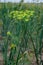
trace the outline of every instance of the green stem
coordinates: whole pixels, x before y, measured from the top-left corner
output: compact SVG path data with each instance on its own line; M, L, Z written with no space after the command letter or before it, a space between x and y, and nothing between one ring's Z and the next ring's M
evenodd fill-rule
M20 49L19 48L18 57L17 55L16 65L18 65L18 62L20 53Z
M37 65L39 65L38 59L38 55L37 50L35 47L31 34L30 33L30 38L32 42L33 46L36 59L36 61Z

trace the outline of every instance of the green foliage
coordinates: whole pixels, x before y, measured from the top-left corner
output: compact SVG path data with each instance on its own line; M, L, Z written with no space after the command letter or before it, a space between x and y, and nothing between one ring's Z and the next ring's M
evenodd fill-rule
M5 64L3 65L21 65L26 64L26 65L30 64L31 65L31 61L28 59L31 59L26 57L29 56L28 52L31 48L32 52L33 50L36 58L36 61L37 65L41 65L42 62L40 61L42 60L41 57L43 42L43 10L42 12L43 8L41 9L39 5L41 4L39 4L37 8L37 5L33 4L27 4L26 5L21 3L17 4L15 4L15 5L12 9L11 4L13 3L8 4L10 3L7 4L7 3L4 5L6 7L3 8L0 8L1 10L1 14L0 18L1 18L3 22L2 26L3 24L3 27L2 36L6 37L4 39L4 45L2 49L3 56ZM8 50L10 47L10 53L8 56ZM39 57L40 55L40 59L39 61ZM31 7L26 7L28 6L31 5L29 6ZM29 64L28 62L29 60ZM8 5L6 6L5 5ZM32 5L32 8L31 6Z

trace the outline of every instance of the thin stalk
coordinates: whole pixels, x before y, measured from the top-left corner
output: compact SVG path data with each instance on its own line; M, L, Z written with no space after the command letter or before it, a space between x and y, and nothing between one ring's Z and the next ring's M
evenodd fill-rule
M37 65L39 65L38 59L38 55L37 50L35 47L31 34L30 33L30 38L32 42L33 46L36 59L36 61Z
M18 57L17 55L16 65L18 65L18 62L20 53L20 49L19 47Z

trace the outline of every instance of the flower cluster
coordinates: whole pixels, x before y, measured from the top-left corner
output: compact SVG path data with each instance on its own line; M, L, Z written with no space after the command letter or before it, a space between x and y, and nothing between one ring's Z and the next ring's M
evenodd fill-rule
M12 43L10 46L10 48L15 48L16 46L16 45Z
M30 20L30 16L31 18L34 14L34 11L25 10L27 11L20 10L22 11L14 11L10 12L10 17L13 17L14 19L18 21L18 20L21 21L22 21L22 20L26 22Z
M8 30L7 35L11 35L11 32L9 31Z

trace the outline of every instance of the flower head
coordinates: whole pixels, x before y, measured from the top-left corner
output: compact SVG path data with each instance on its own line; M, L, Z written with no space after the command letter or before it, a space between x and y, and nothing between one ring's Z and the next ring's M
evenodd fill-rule
M7 35L11 35L11 32L9 31L8 30Z
M15 48L17 46L15 44L11 44L10 47L11 48Z
M18 21L22 21L29 22L30 18L34 15L34 11L24 10L26 11L20 10L22 11L13 11L13 16L12 17ZM12 15L12 11L11 14L9 15Z

